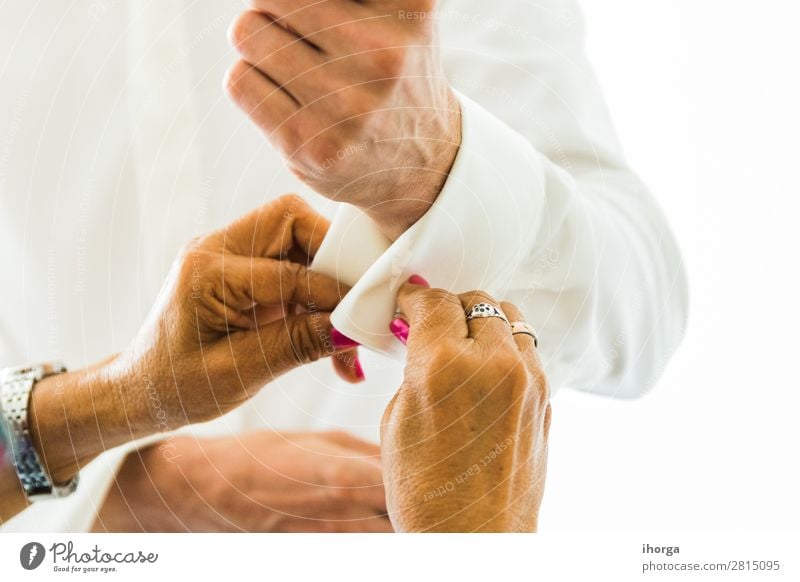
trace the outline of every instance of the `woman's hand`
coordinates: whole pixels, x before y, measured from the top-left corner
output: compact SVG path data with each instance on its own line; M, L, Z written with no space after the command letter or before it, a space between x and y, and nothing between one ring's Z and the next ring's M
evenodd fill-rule
M265 384L298 365L341 352L330 337L329 314L345 291L335 280L310 271L304 266L319 248L329 224L297 196L289 195L258 209L225 228L189 243L175 262L153 308L139 334L126 351L86 370L46 378L34 388L29 416L34 442L55 482L65 482L83 465L102 451L135 438L218 417L249 399Z
M346 290L329 277L312 272L305 267L320 246L329 224L297 196L287 195L247 215L223 229L191 242L173 266L149 319L130 348L120 355L109 369L128 384L156 391L170 428L221 416L253 396L262 386L295 367L335 353L328 316Z
M387 504L393 525L399 531L535 531L544 487L550 414L547 383L540 366L533 336L512 333L509 324L496 317L466 320L465 311L479 302L501 307L511 322L522 320L519 310L511 304L499 302L479 291L457 295L409 283L401 288L397 301L411 328L396 320L392 331L409 347L404 383L386 409L383 419L381 441ZM425 282L416 276L412 281Z

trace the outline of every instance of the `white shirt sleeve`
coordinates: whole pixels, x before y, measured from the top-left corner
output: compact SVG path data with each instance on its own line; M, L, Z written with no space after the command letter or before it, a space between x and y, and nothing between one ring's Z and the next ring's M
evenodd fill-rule
M486 3L476 0L445 3L440 14L443 50L451 82L459 91L463 123L462 145L446 184L431 210L391 245L365 215L350 205L341 207L313 266L353 286L331 318L340 331L369 347L395 357L403 358L404 348L387 330L394 313L396 289L412 274L420 274L434 285L458 293L482 288L499 299L514 301L539 333L542 362L554 390L563 386L620 397L638 397L653 385L683 336L688 303L685 275L677 245L653 197L624 161L598 86L583 53L581 17L574 2L559 1Z
M91 530L104 503L110 488L125 460L128 454L156 443L167 438L167 434L155 434L106 451L80 470L78 487L73 494L65 498L37 501L15 516L0 525L0 533L35 531L60 532L86 532Z

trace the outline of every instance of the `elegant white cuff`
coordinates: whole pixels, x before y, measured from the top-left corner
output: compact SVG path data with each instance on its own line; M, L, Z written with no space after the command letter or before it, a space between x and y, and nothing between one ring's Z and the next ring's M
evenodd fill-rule
M540 157L527 140L467 97L458 93L462 115L462 144L444 187L430 210L391 245L374 222L354 206L342 205L333 220L330 230L316 256L312 268L350 285L351 290L332 314L332 323L342 333L368 347L394 357L404 357L405 349L388 329L396 309L396 291L411 275L418 274L434 285L456 293L482 289L501 297L507 289L520 262L526 258L537 229L533 219L544 200Z

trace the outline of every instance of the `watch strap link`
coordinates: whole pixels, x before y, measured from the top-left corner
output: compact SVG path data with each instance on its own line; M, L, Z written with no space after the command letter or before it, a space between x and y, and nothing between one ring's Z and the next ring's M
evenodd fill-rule
M11 374L6 373L0 382L0 408L6 425L12 452L12 459L22 486L28 499L32 501L56 497L65 497L74 492L77 486L77 477L64 486L54 485L45 471L32 442L28 422L28 408L31 392L36 382L46 376L65 371L62 365L53 370L45 373L40 369L33 368L24 370L18 370Z

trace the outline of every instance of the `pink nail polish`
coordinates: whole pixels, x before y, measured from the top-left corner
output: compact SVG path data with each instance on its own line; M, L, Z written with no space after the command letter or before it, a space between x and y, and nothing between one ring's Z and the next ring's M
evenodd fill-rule
M362 365L361 364L358 358L356 358L354 362L354 367L357 378L361 381L365 381L365 376Z
M389 328L392 333L404 344L407 344L407 341L410 327L407 322L400 318L396 318L390 323Z
M408 280L409 283L425 287L431 287L427 280L419 275L412 275Z
M346 349L356 347L360 345L359 343L353 340L346 336L336 329L332 328L330 332L330 337L333 344L334 348L339 349Z

